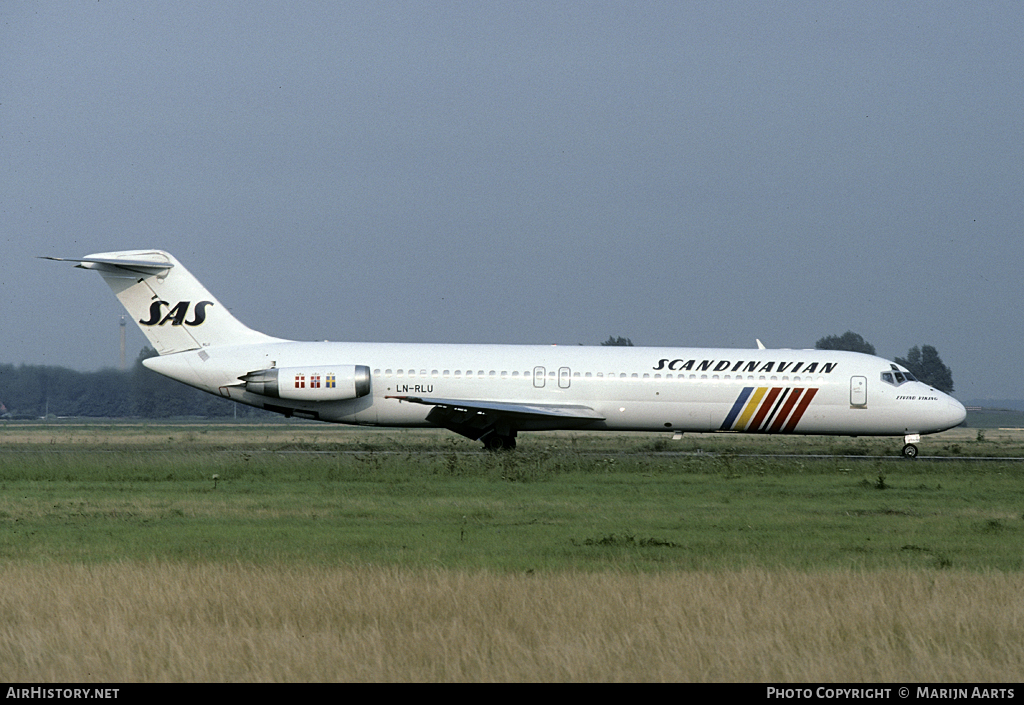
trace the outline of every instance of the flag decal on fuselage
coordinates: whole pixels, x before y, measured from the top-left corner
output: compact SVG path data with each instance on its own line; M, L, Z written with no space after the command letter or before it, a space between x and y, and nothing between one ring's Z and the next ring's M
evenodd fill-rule
M744 387L719 430L728 431L772 433L792 433L818 390L816 388Z

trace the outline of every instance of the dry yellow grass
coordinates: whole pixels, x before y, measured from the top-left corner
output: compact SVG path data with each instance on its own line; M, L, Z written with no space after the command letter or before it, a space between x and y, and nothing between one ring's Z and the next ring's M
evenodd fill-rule
M569 573L522 575L368 567L205 565L128 563L92 565L7 565L0 568L0 672L7 681L67 682L218 681L782 681L905 682L1020 681L1024 675L1024 608L1017 575L932 572L792 572L756 570L657 574Z

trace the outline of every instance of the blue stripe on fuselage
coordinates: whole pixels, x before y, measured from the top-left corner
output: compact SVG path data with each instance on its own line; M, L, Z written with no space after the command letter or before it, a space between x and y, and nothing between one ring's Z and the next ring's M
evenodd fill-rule
M743 389L723 423L720 430L729 430L739 414L745 403L754 389L753 387L747 387Z

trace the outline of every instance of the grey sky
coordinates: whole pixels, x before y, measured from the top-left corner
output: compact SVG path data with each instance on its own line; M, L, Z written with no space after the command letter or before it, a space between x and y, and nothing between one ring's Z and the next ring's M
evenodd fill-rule
M809 347L822 335L859 331L885 357L904 356L911 345L934 344L953 371L958 398L1024 398L1019 356L1024 319L1020 283L1024 249L1024 14L1019 3L451 2L4 2L0 14L0 362L61 365L86 370L117 365L119 305L97 275L34 258L153 247L168 249L246 324L273 335L299 339L594 344L616 334L650 345ZM145 343L132 327L129 357Z

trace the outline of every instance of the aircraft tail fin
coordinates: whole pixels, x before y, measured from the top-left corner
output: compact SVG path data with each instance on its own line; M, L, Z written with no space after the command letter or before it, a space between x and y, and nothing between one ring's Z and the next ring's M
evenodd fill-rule
M217 345L271 342L276 339L251 329L240 322L210 294L204 286L169 253L157 250L135 250L92 254L80 259L46 258L77 263L76 267L97 271L108 284L158 353L163 355Z

